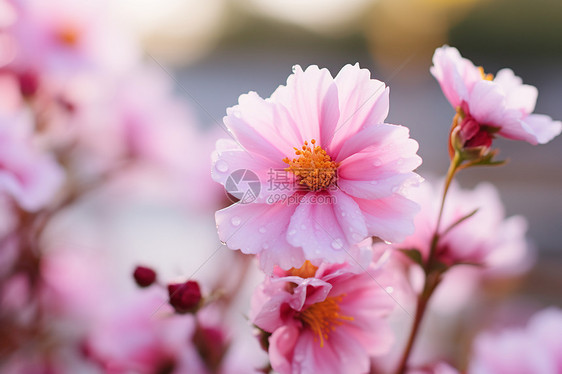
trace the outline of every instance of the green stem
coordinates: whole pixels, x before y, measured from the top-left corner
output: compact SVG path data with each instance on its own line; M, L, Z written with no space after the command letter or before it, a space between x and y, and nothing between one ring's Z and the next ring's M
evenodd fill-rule
M436 253L440 236L439 232L447 194L453 179L463 161L462 157L456 152L451 162L447 173L440 207L434 233L431 240L430 247L430 252L424 269L425 273L424 287L418 298L412 329L405 349L396 372L397 374L401 374L405 373L407 363L415 342L430 299L441 280L442 271L434 269L434 265Z

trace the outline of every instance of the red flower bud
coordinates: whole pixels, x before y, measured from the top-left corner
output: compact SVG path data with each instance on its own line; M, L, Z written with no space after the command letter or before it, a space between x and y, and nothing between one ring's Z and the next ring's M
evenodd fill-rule
M168 284L169 302L174 308L177 313L184 313L195 312L201 301L201 293L199 285L196 281L188 281L184 283L172 284Z
M155 282L156 278L156 272L150 268L141 266L137 266L135 270L133 275L136 282L138 286L143 287L147 287L151 285Z

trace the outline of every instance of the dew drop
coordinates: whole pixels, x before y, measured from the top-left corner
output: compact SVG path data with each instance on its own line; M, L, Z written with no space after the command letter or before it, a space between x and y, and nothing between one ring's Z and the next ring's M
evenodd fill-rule
M296 234L296 230L294 229L293 229L289 231L288 234L289 235L291 236Z
M218 160L215 165L215 167L219 172L224 173L228 171L228 164L223 160Z
M382 161L380 159L376 159L373 163L374 166L380 166L382 165Z
M267 231L265 227L263 227L263 226L259 228L259 232L262 234L266 233L266 231Z
M343 217L347 216L346 215L346 212L342 212L341 215Z
M235 216L231 218L231 224L234 226L239 226L241 222L241 221L240 217L236 216Z
M385 291L390 294L394 292L394 288L390 286L389 286L385 288Z
M331 247L335 249L341 249L343 246L343 241L341 239L337 239L333 241L332 240Z

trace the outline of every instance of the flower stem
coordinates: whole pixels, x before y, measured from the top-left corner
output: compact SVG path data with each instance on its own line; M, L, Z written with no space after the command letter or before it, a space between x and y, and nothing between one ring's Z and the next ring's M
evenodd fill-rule
M463 161L462 157L456 152L449 166L445 181L443 194L434 233L431 240L430 247L430 253L424 268L425 274L424 287L418 298L414 320L408 341L404 352L401 359L396 373L401 374L405 373L407 363L417 336L430 299L441 280L442 270L434 267L436 259L436 254L440 237L439 230L443 214L447 194L453 179Z

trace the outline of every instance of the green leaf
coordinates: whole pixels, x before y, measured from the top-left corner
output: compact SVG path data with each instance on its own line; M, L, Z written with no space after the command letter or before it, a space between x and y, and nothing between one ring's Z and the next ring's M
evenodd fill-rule
M412 248L414 249L399 249L399 251L406 255L409 258L415 263L423 267L423 259L421 253L418 249Z
M441 235L442 236L446 235L447 233L460 224L474 215L478 212L479 208L477 208L468 214L462 217L448 227Z

